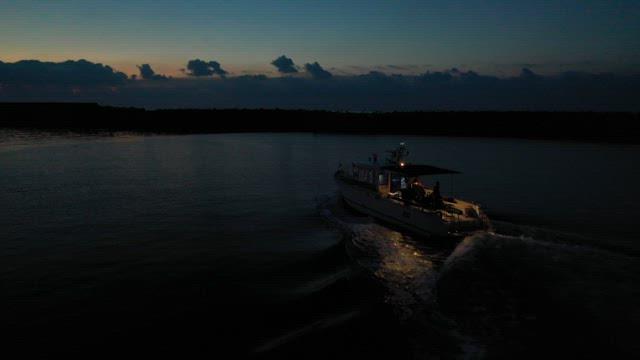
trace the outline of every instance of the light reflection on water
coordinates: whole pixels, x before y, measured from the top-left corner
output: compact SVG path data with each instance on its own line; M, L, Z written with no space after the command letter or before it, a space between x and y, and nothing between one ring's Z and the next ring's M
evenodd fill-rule
M631 146L515 140L295 134L229 134L184 136L86 135L63 135L20 133L0 132L0 261L3 265L0 276L10 297L4 297L6 318L19 329L23 317L29 317L31 323L48 331L57 316L72 317L79 311L90 316L75 323L78 329L91 323L114 329L110 321L129 321L128 314L141 314L150 325L138 325L147 331L167 328L159 314L173 314L172 327L183 328L199 318L225 329L238 322L231 314L240 314L251 329L228 331L229 340L242 333L260 345L264 333L272 331L273 339L288 326L308 329L308 324L284 324L264 320L265 314L255 304L284 304L313 319L308 322L316 325L318 308L327 313L370 301L373 296L339 288L352 275L340 261L342 251L326 252L340 242L340 236L318 213L316 197L335 193L333 174L338 164L365 159L405 141L411 150L411 160L463 171L454 184L455 195L479 202L497 219L524 225L536 225L580 234L589 245L629 253L640 251L634 224L640 212L635 205L640 198L639 146ZM433 300L439 269L451 249L434 248L379 225L356 223L352 228L355 260L388 288L386 302L395 306L401 318L410 318L417 308ZM445 193L451 190L449 177L440 179ZM76 330L66 330L59 334L79 336ZM537 238L539 233L526 230L523 235ZM516 239L524 233L521 226L512 235Z

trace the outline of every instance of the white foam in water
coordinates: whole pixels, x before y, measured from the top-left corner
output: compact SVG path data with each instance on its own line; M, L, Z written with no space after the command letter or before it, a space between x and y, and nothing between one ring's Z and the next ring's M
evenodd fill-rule
M382 283L387 290L386 302L394 306L402 320L410 318L416 307L422 307L433 301L433 289L437 278L432 263L419 248L415 246L400 233L379 225L362 217L350 216L332 204L333 199L326 197L320 201L320 209L323 216L332 224L347 234L351 252L358 253L351 258L360 266L365 268Z
M633 310L634 285L638 280L638 260L631 256L579 243L583 237L570 238L567 234L537 228L532 232L530 227L524 225L521 236L487 233L474 235L463 240L449 257L440 271L439 285L455 285L458 281L480 280L479 288L489 278L497 273L515 274L508 278L514 279L530 290L525 292L508 292L515 302L520 301L522 296L533 297L528 299L533 307L523 311L503 309L504 314L496 314L494 309L478 308L477 321L477 329L496 326L492 319L507 316L520 326L530 326L535 323L537 316L545 313L549 307L567 309L588 326L580 325L562 324L568 332L576 333L575 337L584 340L588 346L581 352L604 351L614 354L622 349L631 348L635 340L626 329L634 328L639 318L637 310ZM471 303L478 304L491 303L497 293L478 294L463 291L459 296L478 297ZM615 339L616 345L608 344L604 348L599 339ZM499 328L498 333L500 337L509 336L509 330ZM566 348L563 352L574 352L578 350ZM536 239L529 235L535 233ZM490 289L493 284L487 284Z
M417 307L421 307L433 301L433 290L436 278L432 262L426 258L420 250L406 241L401 234L376 224L357 224L352 227L353 235L351 239L352 245L359 250L360 256L356 257L356 262L370 270L383 284L388 292L386 301L396 307L402 320L410 318Z
M320 206L321 213L333 225L345 233L347 238L347 248L354 262L372 274L387 289L386 302L393 306L401 321L418 321L428 328L431 317L421 321L413 318L417 311L426 309L430 316L443 317L439 310L438 301L447 301L436 296L436 289L442 283L452 285L466 277L474 279L477 271L495 271L496 266L506 272L514 271L531 277L536 286L544 286L542 293L552 293L567 304L582 298L580 305L586 316L600 316L609 305L612 295L631 299L632 280L638 276L628 276L627 272L637 269L637 262L633 257L586 245L582 237L553 231L512 224L500 224L495 232L479 232L462 240L437 270L428 255L402 234L377 224L370 219L352 215L326 197ZM462 358L481 358L488 354L483 342L492 340L483 338L483 334L467 333L457 328L454 322L449 329L440 329L458 340ZM483 297L495 295L469 293L459 295L477 297L475 304L480 305L492 299ZM501 314L487 314L483 317L489 320ZM547 286L545 279L548 275L555 278ZM514 313L510 315L516 318L530 315ZM610 326L613 320L597 319ZM626 279L621 285L610 279ZM428 341L416 335L417 343ZM611 316L618 316L616 311L612 311ZM480 263L491 260L494 264ZM503 229L508 235L500 234Z
M386 289L385 302L390 304L401 322L412 322L433 330L436 327L442 327L434 331L440 332L453 339L459 345L462 358L467 359L481 358L485 351L472 336L463 336L457 330L454 324L437 310L435 291L439 275L429 254L425 254L424 250L418 247L413 241L402 234L375 223L370 219L355 216L345 212L343 208L333 199L325 196L319 203L319 211L331 224L342 231L347 238L347 248L354 262L372 274ZM424 334L418 332L412 335L411 343L417 356L421 357L432 352L430 346L432 340L424 338ZM432 354L434 358L443 355L438 352ZM416 316L421 313L427 317Z

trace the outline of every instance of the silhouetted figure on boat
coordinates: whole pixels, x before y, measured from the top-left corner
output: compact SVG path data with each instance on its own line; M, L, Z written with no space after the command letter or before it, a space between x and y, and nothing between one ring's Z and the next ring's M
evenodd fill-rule
M424 203L426 191L425 191L424 187L419 178L415 177L411 181L408 187L402 190L402 198L409 201L413 201L419 203Z
M435 208L441 208L443 207L443 203L441 194L440 189L440 185L439 181L436 181L436 183L433 189L432 196L433 203Z
M437 180L436 183L433 189L433 195L435 199L441 199L440 186L439 180L438 182Z

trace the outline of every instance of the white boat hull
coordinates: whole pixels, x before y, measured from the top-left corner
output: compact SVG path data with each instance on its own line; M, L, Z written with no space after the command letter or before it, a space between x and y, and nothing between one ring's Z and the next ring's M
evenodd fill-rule
M338 184L342 197L347 204L356 210L380 220L402 228L411 232L426 236L446 236L450 235L447 223L443 221L439 213L431 211L426 211L414 206L404 204L398 201L382 197L375 192L367 189L360 186L349 184L344 181L337 179Z

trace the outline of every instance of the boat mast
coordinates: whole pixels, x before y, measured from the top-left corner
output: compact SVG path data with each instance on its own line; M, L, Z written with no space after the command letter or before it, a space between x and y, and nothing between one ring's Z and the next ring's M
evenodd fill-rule
M390 158L386 160L389 164L404 167L406 163L406 158L408 157L409 153L405 143L401 142L398 148L386 152L390 153Z

